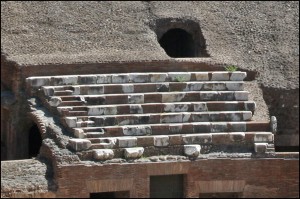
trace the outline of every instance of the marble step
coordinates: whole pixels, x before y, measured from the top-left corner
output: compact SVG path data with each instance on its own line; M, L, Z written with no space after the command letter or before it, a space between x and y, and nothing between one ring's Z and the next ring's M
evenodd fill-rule
M219 132L221 133L189 134L165 135L136 136L116 137L86 137L91 143L91 149L112 149L132 147L163 147L183 145L190 144L199 144L203 146L212 145L229 145L243 143L245 146L250 144L252 148L258 134L261 139L268 143L268 149L272 150L274 138L273 134L270 132Z
M205 133L231 132L237 132L260 131L270 131L270 121L259 121L261 122L253 121L244 121L242 122L204 122L182 123L170 123L158 124L136 125L113 126L97 127L89 127L73 128L74 135L78 136L84 133L91 132L99 132L102 137L132 136L160 135L179 134Z
M241 81L206 81L204 82L173 82L151 83L135 83L127 84L129 83L119 84L97 84L85 85L63 86L43 86L42 88L46 96L62 96L65 92L65 95L96 95L103 94L126 93L135 93L158 92L167 92L190 91L243 91L244 87L244 83Z
M120 126L124 125L145 124L170 123L176 123L199 122L203 122L226 121L247 121L251 120L252 116L252 111L223 111L221 112L187 112L169 113L139 114L121 115L99 116L89 116L67 117L65 119L66 121L70 121L66 124L71 128L75 126L73 126L74 122L78 123L78 121L93 121L94 126ZM78 127L85 127L83 126L77 126Z
M202 101L247 101L249 93L248 91L192 91L188 92L177 92L157 93L159 92L151 93L146 93L124 94L117 94L95 95L90 95L68 96L60 96L60 98L63 102L66 101L83 101L87 105L93 105L116 104L131 104L154 103L179 102Z
M254 101L209 101L207 102L185 102L163 103L158 103L136 104L129 104L107 105L81 106L61 106L56 108L60 111L66 110L64 116L68 116L67 113L69 111L87 111L89 116L110 115L135 114L159 113L182 112L195 112L218 111L250 111L255 112L256 105Z
M243 81L246 77L246 72L237 71L233 72L221 71L210 71L208 72L183 72L151 73L126 73L104 74L82 75L73 75L51 76L35 76L26 78L26 87L30 89L36 89L42 86L49 86L68 85L91 84L108 84L131 83L144 83L167 82L176 82L199 81Z

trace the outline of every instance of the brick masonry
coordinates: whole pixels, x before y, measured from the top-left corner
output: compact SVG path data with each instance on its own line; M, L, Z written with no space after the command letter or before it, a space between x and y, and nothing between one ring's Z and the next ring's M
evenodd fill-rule
M103 192L126 191L130 192L129 197L144 198L150 197L150 176L161 175L184 174L184 197L199 197L200 193L221 192L239 192L242 197L282 197L286 198L291 197L299 197L299 159L278 159L206 159L194 161L170 162L140 163L133 163L97 165L72 165L59 167L57 171L57 180L59 188L56 193L56 197L89 197L89 193Z

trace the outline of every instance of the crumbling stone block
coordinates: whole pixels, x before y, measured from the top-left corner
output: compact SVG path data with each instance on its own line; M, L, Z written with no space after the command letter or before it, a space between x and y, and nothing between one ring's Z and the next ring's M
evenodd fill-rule
M113 158L114 157L114 153L112 149L94 149L93 151L93 155L94 159L99 160L108 160Z
M185 155L193 158L197 158L198 157L200 153L201 147L200 145L184 145L184 153Z
M144 151L144 148L142 147L137 147L133 148L125 148L124 153L125 158L128 159L136 159L141 157Z
M169 145L169 137L167 136L162 135L160 136L155 136L154 139L154 146L160 147L164 147Z
M70 139L69 142L70 147L76 151L80 151L89 149L91 146L91 141L86 139Z

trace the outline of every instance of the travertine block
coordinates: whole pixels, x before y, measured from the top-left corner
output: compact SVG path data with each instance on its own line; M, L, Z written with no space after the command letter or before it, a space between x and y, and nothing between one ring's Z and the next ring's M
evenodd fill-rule
M169 137L167 136L162 135L160 136L155 136L154 139L154 146L162 147L170 145L169 144Z
M125 158L128 159L136 159L141 157L144 151L144 148L142 147L137 147L133 148L125 148L124 153Z
M120 137L118 138L117 139L118 147L124 148L129 147L133 147L137 146L137 138L135 137Z
M195 158L198 157L200 153L201 147L200 145L184 145L184 151L185 155L191 157Z
M267 149L268 144L266 143L254 143L254 148L256 153L264 153L268 150Z
M101 161L112 159L114 157L114 153L112 149L94 149L93 151L93 155L94 159L99 160L103 160Z
M70 147L76 151L80 151L89 149L91 146L91 141L86 139L70 139L69 142Z

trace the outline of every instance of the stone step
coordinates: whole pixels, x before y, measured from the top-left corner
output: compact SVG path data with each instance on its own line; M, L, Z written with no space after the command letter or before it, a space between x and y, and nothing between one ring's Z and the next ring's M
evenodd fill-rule
M91 95L69 96L60 96L62 101L83 101L87 105L93 105L116 104L131 104L154 103L179 102L202 101L247 101L249 93L248 91L192 91L188 92L182 92L160 93L157 92L153 93L146 93L124 94L117 94L95 95Z
M244 87L244 83L241 81L207 81L203 82L174 82L152 83L138 83L126 84L128 83L120 84L98 84L86 85L64 86L46 86L42 87L43 91L46 96L51 96L53 95L58 96L62 96L65 92L67 96L68 95L96 95L103 94L126 93L134 93L157 92L167 92L190 91L243 91Z
M137 125L111 126L99 127L90 127L74 128L73 131L75 135L82 134L88 132L99 132L103 133L103 137L131 136L159 135L181 134L204 133L232 132L237 132L260 131L270 131L270 122L268 121L259 122L255 121L246 121L244 122L205 122L183 123L177 123L179 124L171 123L159 124Z
M67 111L63 113L62 112L62 116L88 116L88 112L86 111Z
M185 102L163 103L134 104L133 105L129 104L107 105L82 106L78 106L68 107L61 106L57 108L59 111L63 109L70 111L87 111L89 116L105 115L109 115L134 114L161 113L176 112L195 112L218 111L250 111L255 112L256 105L254 101L209 101L207 102Z
M54 91L53 95L55 96L59 96L72 95L73 93L73 91L71 90L63 90L61 91Z
M72 106L81 106L85 104L84 102L75 100L71 100L69 101L62 101L59 105L59 107Z
M120 126L124 125L145 124L170 123L177 123L198 122L202 122L225 121L247 121L251 120L252 116L252 111L224 111L222 112L185 112L171 113L141 114L121 115L99 116L79 116L75 118L73 117L75 121L93 121L95 126L113 126L115 125ZM71 117L66 117L67 120Z
M180 145L193 144L199 144L203 146L212 145L229 145L242 143L245 146L250 144L252 148L255 142L255 138L256 134L264 135L266 143L271 143L274 141L267 139L274 134L270 132L221 132L219 133L183 134L171 135L161 135L139 136L113 137L86 138L91 141L91 149L112 149L132 147L164 147ZM268 144L268 148L271 149L273 144Z
M26 78L26 88L39 88L42 86L48 86L69 85L92 84L108 84L131 83L144 83L167 82L176 82L199 81L243 81L246 76L246 72L237 71L233 72L221 71L211 71L207 72L178 72L156 73L126 73L104 74L82 75L73 75L51 76L38 76L30 77Z

